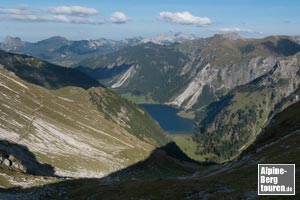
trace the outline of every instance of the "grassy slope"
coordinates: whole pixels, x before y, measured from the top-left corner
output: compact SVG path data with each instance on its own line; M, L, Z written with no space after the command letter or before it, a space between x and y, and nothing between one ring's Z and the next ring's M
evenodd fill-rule
M173 134L172 137L174 141L182 150L185 154L186 154L191 158L198 161L205 161L205 158L208 157L209 157L209 155L201 156L203 155L196 154L197 150L197 146L198 144L194 139L194 135L190 134Z
M119 97L111 91L101 88L93 88L86 90L75 87L68 87L52 91L27 83L4 69L0 69L0 87L1 91L0 96L0 109L2 114L0 118L1 140L8 140L12 142L27 146L35 156L38 162L43 163L47 163L55 167L59 174L67 176L101 176L132 164L147 157L153 148L160 145L165 144L168 140L160 128L147 114L140 110L133 104ZM91 93L96 93L101 96L102 103L106 108L114 109L114 116L120 116L129 121L124 121L125 124L119 123L118 119L107 118L107 113L100 109L102 105L98 105L91 101ZM127 109L122 115L119 115L120 107ZM11 177L6 180L15 179ZM107 111L112 114L110 110Z
M113 92L108 90L104 93L90 89L89 93L91 97L91 101L96 105L99 111L105 114L106 118L116 122L120 124L127 130L142 140L146 141L151 144L158 146L164 145L168 142L169 138L163 131L157 122L153 120L151 116L146 112L142 109L138 108L136 104L121 98Z
M150 98L146 96L142 95L133 95L132 93L128 92L120 95L122 96L122 97L128 100L137 104L154 104L159 102L156 102Z

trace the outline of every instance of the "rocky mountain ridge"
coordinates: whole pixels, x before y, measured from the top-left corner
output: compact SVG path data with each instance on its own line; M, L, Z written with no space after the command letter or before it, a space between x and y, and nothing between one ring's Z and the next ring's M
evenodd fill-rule
M285 36L272 36L261 39L247 39L236 37L229 37L226 35L216 35L209 38L203 38L183 41L182 43L165 46L149 43L126 48L109 54L91 57L78 63L79 69L84 72L103 82L107 87L111 87L121 94L125 92L134 95L138 95L145 96L157 102L170 104L187 109L198 109L206 106L222 97L229 91L237 86L245 84L270 71L280 57L290 56L300 51L300 46L295 37ZM158 81L155 77L160 77Z
M102 38L98 39L80 40L69 40L66 38L60 36L56 36L36 42L29 42L23 41L18 37L13 37L7 36L1 44L0 42L0 49L10 52L24 54L33 56L56 64L70 67L71 66L85 58L94 55L99 55L114 52L123 48L133 46L150 42L163 45L170 45L177 42L182 42L189 39L193 39L196 37L180 33L175 34L159 35L159 36L150 38L140 37L129 37L119 41L115 40Z

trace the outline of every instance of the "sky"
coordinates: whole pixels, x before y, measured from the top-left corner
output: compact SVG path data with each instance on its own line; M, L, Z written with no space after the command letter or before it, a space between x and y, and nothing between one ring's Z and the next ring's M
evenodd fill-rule
M219 33L235 32L245 37L264 37L270 35L300 35L300 1L294 0L285 1L283 0L189 0L185 1L181 0L152 0L150 1L142 0L52 0L48 1L44 0L1 0L0 5L0 40L2 40L7 36L19 37L27 41L36 41L48 38L54 36L62 36L73 40L106 38L118 40L133 36L154 37L162 34L166 35L181 32L185 34L192 34L198 37L207 37Z

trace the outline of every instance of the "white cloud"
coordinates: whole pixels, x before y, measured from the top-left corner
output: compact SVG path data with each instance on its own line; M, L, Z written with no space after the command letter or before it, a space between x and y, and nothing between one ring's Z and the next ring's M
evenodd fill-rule
M232 27L230 28L221 28L220 31L223 32L228 32L243 33L257 33L262 34L262 32L258 32L251 29L243 29L236 27Z
M160 17L159 15L160 20L171 23L174 23L186 25L207 25L212 23L211 19L204 17L193 16L192 14L187 11L183 12L160 12Z
M115 12L111 15L110 20L112 22L118 24L123 24L127 22L128 22L129 18L123 13L118 11L116 12Z
M10 20L24 22L44 22L65 23L88 24L95 24L93 25L108 23L112 23L121 24L125 23L130 19L123 13L118 11L113 13L110 18L97 18L97 14L98 12L95 8L91 8L79 6L64 6L52 7L36 8L30 7L26 5L21 5L14 7L10 8L4 7L0 7L0 20L4 21L6 20Z
M101 24L105 23L104 20L101 20L84 17L78 16L58 15L41 15L30 14L26 15L13 15L7 16L7 19L15 20L17 21L36 22L48 22L67 23L88 24Z
M27 11L27 7L23 6L19 6L15 8L10 8L0 7L0 14L21 14L19 15L24 14L28 14L32 13L28 10Z
M99 12L94 8L85 7L79 6L60 6L56 7L51 7L47 8L47 11L53 14L58 14L71 15L75 15L84 16L97 14Z

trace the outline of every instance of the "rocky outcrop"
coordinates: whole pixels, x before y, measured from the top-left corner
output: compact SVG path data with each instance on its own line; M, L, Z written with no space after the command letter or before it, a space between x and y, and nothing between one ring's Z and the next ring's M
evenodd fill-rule
M9 154L2 149L2 151L0 148L0 166L8 167L10 169L20 171L24 173L27 173L27 168L23 165L22 165L21 161L16 158L15 157L14 155L10 154Z

